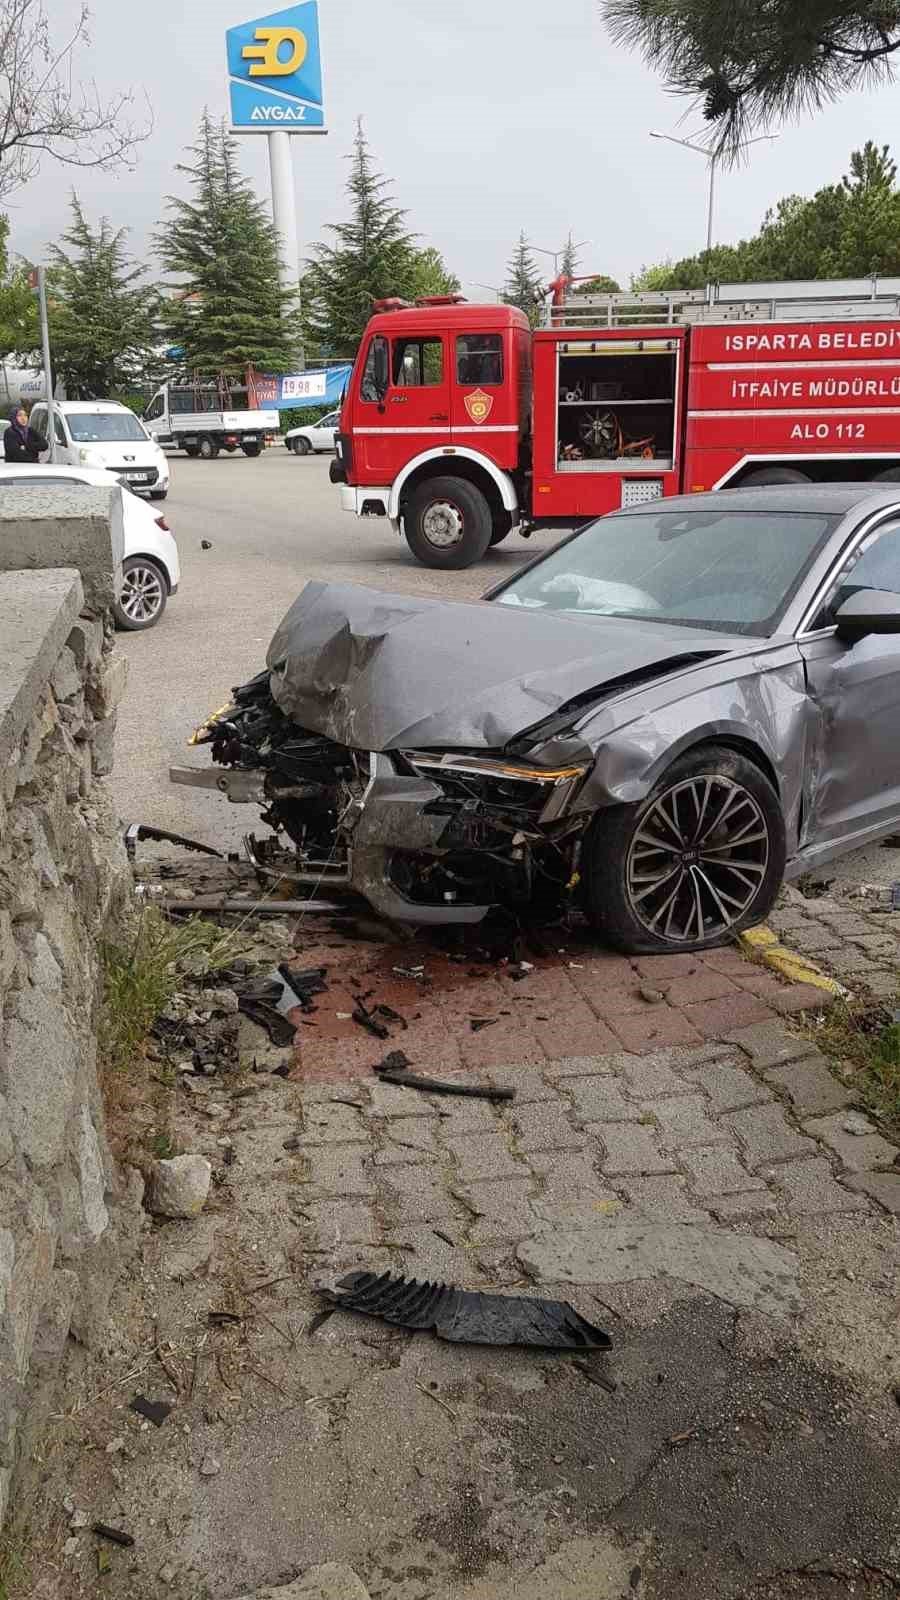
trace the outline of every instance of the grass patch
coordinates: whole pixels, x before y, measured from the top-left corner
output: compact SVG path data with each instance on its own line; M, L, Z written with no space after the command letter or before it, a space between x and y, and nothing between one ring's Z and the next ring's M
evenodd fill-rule
M869 1108L887 1124L895 1136L900 1134L900 1009L860 999L836 1002L821 1021L810 1032L817 1045L827 1053L855 1069L854 1085Z
M157 908L147 906L142 909L127 944L103 945L104 1002L100 1033L101 1062L106 1071L116 1073L131 1065L139 1055L153 1023L179 990L187 973L198 978L219 969L238 954L236 935L198 917L180 923L167 920Z

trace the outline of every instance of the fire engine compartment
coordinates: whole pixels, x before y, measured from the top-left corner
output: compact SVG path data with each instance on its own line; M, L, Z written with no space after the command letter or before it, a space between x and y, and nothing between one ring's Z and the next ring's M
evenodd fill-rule
M623 466L670 471L674 464L679 341L660 338L622 337L611 339L575 339L559 343L557 361L557 472L569 474L622 472Z

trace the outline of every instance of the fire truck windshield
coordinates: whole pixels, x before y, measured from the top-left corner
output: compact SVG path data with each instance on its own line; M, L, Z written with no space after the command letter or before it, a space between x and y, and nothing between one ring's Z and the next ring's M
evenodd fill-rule
M595 522L503 590L495 603L591 615L629 617L765 638L776 632L781 615L838 518L823 514L742 510L681 510L656 509L625 516L612 515Z

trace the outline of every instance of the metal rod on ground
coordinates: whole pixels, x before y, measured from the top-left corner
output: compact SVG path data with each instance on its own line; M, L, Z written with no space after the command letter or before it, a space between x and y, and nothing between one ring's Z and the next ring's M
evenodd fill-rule
M189 914L198 911L243 914L249 913L267 916L278 916L302 913L321 913L354 915L352 908L338 902L323 900L256 900L245 898L228 899L211 896L194 896L188 900L156 894L154 886L145 884L137 886L139 895L149 900L166 912Z
M47 311L45 271L44 267L37 267L37 285L41 330L43 367L46 393L49 446L49 459L52 464L56 458L56 428L50 353L49 329Z

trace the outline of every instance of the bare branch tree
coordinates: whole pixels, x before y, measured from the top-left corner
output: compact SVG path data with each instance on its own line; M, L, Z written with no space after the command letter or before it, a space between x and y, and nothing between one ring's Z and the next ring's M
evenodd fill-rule
M79 47L90 46L88 5L82 3L75 25L60 45L42 0L0 0L0 199L4 199L35 177L44 156L73 167L101 167L130 166L136 145L148 136L153 124L148 108L146 127L135 126L130 117L135 98L131 91L120 92L105 101L94 81L74 82L74 57Z
M714 131L712 149L734 161L752 127L768 127L810 111L859 88L891 81L900 49L900 3L896 0L601 0L601 8L613 39L641 51L647 63L659 71L670 88L699 102Z

